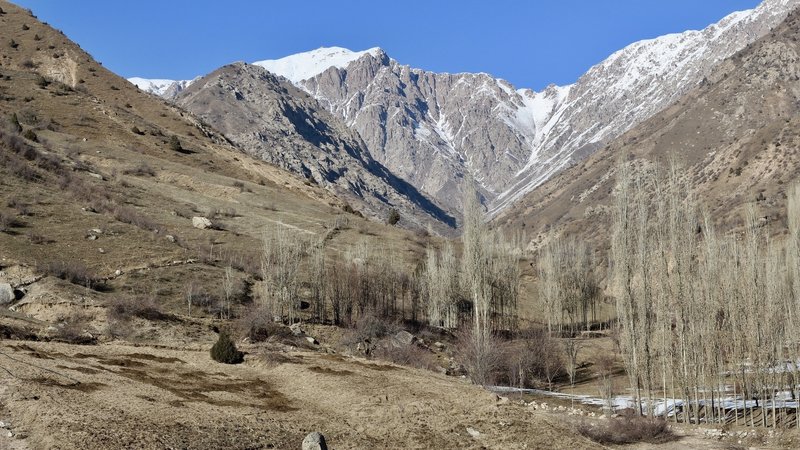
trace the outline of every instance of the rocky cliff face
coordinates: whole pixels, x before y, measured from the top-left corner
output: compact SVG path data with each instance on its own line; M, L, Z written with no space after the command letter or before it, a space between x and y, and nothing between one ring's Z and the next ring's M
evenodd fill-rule
M325 48L276 60L254 63L290 80L360 135L373 158L422 192L458 211L464 186L474 182L482 194L491 215L496 215L546 180L588 156L608 142L667 107L704 80L719 62L766 34L800 4L800 0L765 0L758 8L733 14L701 31L689 31L634 43L592 68L572 86L551 86L541 92L515 88L508 83L487 74L456 74L434 73L400 64L378 48L355 53L342 48ZM160 88L168 98L181 84Z
M762 36L782 21L800 0L767 0L756 9L735 13L701 31L689 31L635 43L617 52L593 68L573 85L563 87L551 86L540 93L525 89L517 90L508 83L485 74L448 74L432 73L402 65L379 50L366 52L344 67L333 66L314 76L296 83L360 134L375 158L425 192L448 204L460 205L462 179L474 179L484 195L490 212L497 213L562 169L583 159L605 143L650 117L699 84L718 63Z
M454 226L454 220L451 216L407 182L397 177L373 159L360 137L306 94L282 78L277 77L259 66L237 63L221 68L198 80L177 95L175 102L205 120L251 154L280 167L305 175L308 179L337 193L367 215L385 219L392 208L400 210L402 221L408 226L425 227L429 224L440 230Z

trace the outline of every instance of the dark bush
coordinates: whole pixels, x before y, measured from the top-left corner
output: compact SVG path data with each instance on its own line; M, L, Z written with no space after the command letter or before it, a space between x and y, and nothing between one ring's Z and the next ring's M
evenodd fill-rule
M213 345L210 352L212 359L218 362L226 364L238 364L244 361L244 354L237 349L235 345L226 332L221 332L219 335L218 341Z
M57 326L55 331L51 336L52 340L77 345L92 345L97 343L97 338L91 334L86 332L90 322L90 317L79 314L75 314L68 317L61 323Z
M137 166L123 170L123 174L127 175L142 176L148 176L152 177L156 175L156 171L150 166L145 162L141 161Z
M23 227L25 224L12 215L4 212L0 211L0 232L11 232L13 228Z
M39 271L43 274L56 277L74 284L80 285L94 289L100 286L100 279L89 269L82 263L78 261L52 261L39 266Z
M183 148L181 143L178 137L174 135L172 135L169 140L168 143L169 149L173 151L179 152L183 151Z
M650 418L629 414L622 417L613 418L599 423L580 422L576 428L580 434L594 441L602 444L621 445L643 442L654 444L660 444L676 440L677 438L665 420Z
M392 225L396 225L400 220L400 216L399 212L395 209L392 209L389 214L389 216L387 220L387 224Z
M287 340L291 341L294 337L290 330L281 324L275 323L271 314L263 307L255 306L251 308L237 320L236 327L240 335L247 337L252 342L263 342L269 340L282 342Z
M38 137L36 133L31 129L29 129L24 132L22 136L26 139L27 139L33 142L38 142Z
M15 133L19 133L22 131L22 127L18 119L17 113L13 113L9 116L8 121L10 130Z
M115 298L109 303L108 314L109 318L118 321L126 321L135 317L151 321L179 321L174 315L162 312L152 297L136 295L128 295Z

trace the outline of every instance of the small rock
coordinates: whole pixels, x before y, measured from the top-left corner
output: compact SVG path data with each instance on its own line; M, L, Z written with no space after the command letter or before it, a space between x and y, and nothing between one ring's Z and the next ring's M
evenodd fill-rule
M312 432L306 436L302 442L302 450L327 450L327 446L326 441L324 437L321 433L317 432Z
M192 223L193 227L200 229L206 229L211 227L212 223L208 218L196 216L192 218Z
M10 423L4 422L5 421L0 421L0 428L6 428L10 427Z
M122 273L122 271L118 269L119 270L117 270L114 272L115 276L120 276Z
M471 427L467 427L466 430L473 438L477 438L479 437L481 433L477 430Z
M495 399L497 404L500 405L508 404L510 402L508 397L506 397L495 395Z
M88 240L93 241L98 239L98 236L93 234L91 234L87 236L87 238Z
M100 174L90 172L87 174L92 177L100 180L104 180L103 176Z
M315 345L319 345L319 342L314 338L310 336L306 336L306 338L305 338L310 344Z
M101 229L97 228L94 228L90 230L88 231L90 232L98 235L103 233Z
M293 335L298 337L304 335L304 333L299 323L297 323L290 325L290 329Z
M0 305L7 305L15 301L16 297L13 289L9 283L0 283Z
M98 252L102 254L105 254L105 250L102 248L98 248Z
M433 344L437 349L443 349L445 346L446 345L438 341Z
M166 235L166 238L169 242L174 243L176 242L176 238L172 235Z

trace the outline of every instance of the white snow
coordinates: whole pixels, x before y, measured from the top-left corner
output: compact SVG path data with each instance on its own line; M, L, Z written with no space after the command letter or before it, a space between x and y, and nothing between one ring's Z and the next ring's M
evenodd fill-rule
M132 77L127 80L137 86L140 90L162 96L168 89L174 85L176 85L183 89L189 86L200 77L197 77L191 80L179 80L157 79L149 79L138 77Z
M358 52L339 47L323 47L316 50L295 54L278 59L258 61L253 63L264 68L273 73L284 77L296 84L301 81L309 79L323 72L331 67L344 68L352 62L357 60L363 56L369 54L376 56L383 51L377 47Z

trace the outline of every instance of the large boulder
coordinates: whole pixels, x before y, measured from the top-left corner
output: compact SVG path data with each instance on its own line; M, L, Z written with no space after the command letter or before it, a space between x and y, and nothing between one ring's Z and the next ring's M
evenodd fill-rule
M302 443L302 450L327 450L327 445L324 437L321 433L317 432L312 432L305 437Z
M393 335L392 340L392 344L396 347L402 347L410 345L414 343L416 339L414 335L407 331L402 330Z
M212 226L212 222L208 218L196 216L192 218L192 224L195 228L202 229L206 229L211 227Z
M8 305L15 301L16 297L13 289L10 284L6 283L0 283L0 306Z

